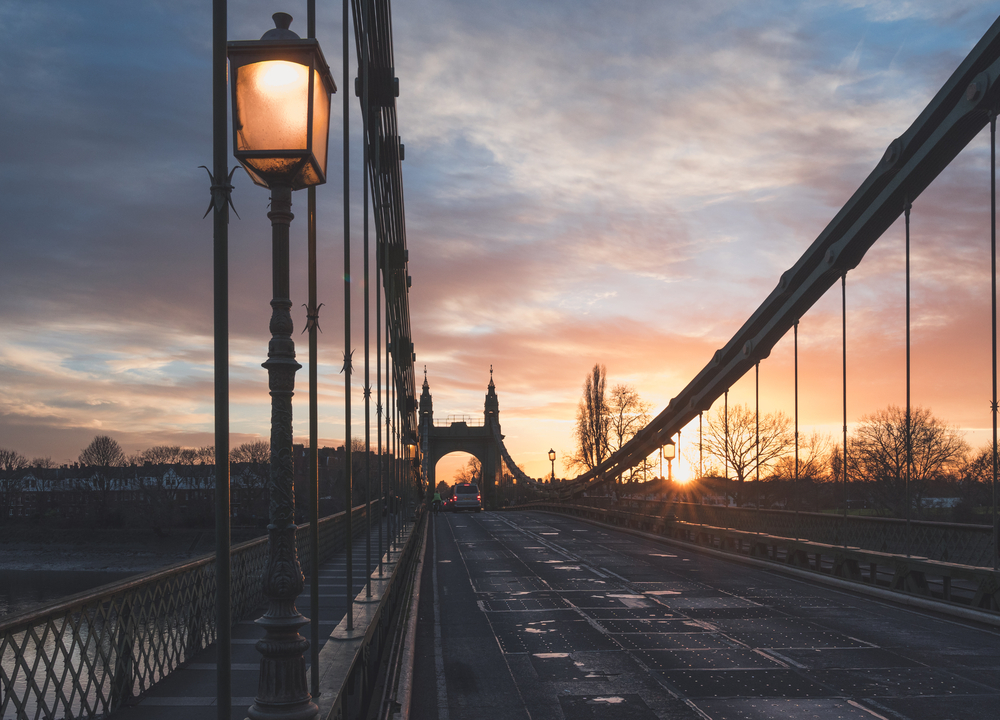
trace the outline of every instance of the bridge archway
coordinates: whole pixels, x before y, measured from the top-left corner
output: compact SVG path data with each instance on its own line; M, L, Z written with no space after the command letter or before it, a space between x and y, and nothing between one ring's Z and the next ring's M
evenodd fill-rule
M464 475L469 473L469 464L475 462L481 466L481 460L464 450L457 450L443 455L438 461L434 470L438 482L454 483L460 474ZM476 470L476 482L478 482L479 470Z
M425 369L425 374L419 406L419 427L424 476L428 481L430 488L436 488L438 480L436 475L438 462L447 455L456 452L464 452L478 459L481 465L480 489L486 508L496 507L498 503L497 490L502 473L502 457L498 441L502 439L498 417L499 407L491 370L482 419L472 417L450 418L443 421L435 421L433 415L433 404Z

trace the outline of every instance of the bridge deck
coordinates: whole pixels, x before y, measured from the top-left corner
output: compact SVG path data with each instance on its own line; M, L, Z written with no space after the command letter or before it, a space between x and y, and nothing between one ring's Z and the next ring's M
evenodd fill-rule
M858 596L609 529L599 529L572 518L538 513L512 512L432 516L421 586L411 718L449 720L481 717L650 720L654 718L785 718L918 719L995 717L1000 703L1000 635L995 630Z
M216 647L213 643L186 665L157 684L136 703L123 707L111 716L119 720L164 720L177 718L180 710L186 720L216 720ZM232 720L244 720L257 692L260 655L254 646L264 633L251 619L234 626L232 637ZM346 613L346 550L341 550L331 559L320 566L319 636L321 649L331 633ZM366 552L364 535L355 539L353 547L353 597L364 589ZM311 618L309 577L304 588L295 605L304 616ZM377 560L378 544L378 529L376 525L372 530L372 557ZM310 630L308 624L301 631L308 639ZM383 525L383 544L387 543L385 530Z

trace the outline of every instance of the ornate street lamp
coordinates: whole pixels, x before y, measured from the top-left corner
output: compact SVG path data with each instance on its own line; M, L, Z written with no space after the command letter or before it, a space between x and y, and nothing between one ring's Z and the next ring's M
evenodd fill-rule
M672 471L671 462L676 456L676 448L673 440L668 440L663 447L663 458L667 460L668 464L668 481L672 481Z
M555 484L555 479L554 464L556 456L554 449L550 449L548 453L548 457L552 464L552 473L551 482Z
M257 697L247 713L252 720L305 720L319 713L308 692L304 654L309 644L298 632L308 622L294 606L304 584L295 544L292 444L292 400L295 373L301 366L295 361L289 280L289 232L292 191L325 183L331 94L337 90L316 39L301 39L289 27L292 17L284 12L272 15L276 26L257 41L228 42L232 102L234 155L256 184L271 189L273 293L267 368L271 398L269 555L263 578L263 591L269 606L259 622L266 634L256 645L262 656Z

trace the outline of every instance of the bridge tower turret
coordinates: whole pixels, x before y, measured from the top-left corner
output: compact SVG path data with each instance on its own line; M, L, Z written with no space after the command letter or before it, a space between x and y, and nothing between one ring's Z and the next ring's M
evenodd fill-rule
M430 493L434 493L435 481L433 474L433 464L429 464L431 430L433 426L433 405L427 378L427 370L425 364L422 391L419 402L419 416L418 429L421 451L423 477L427 479L430 485Z
M482 477L483 492L484 498L491 507L499 506L500 495L499 491L502 483L503 474L502 461L498 445L495 441L489 443L483 464ZM485 399L484 410L485 429L492 435L493 427L501 439L499 419L499 402L493 378L493 368L491 364L490 369L490 378Z
M491 364L490 369L490 380L488 385L484 408L484 420L488 428L492 419L499 429L499 403L493 379L493 369Z

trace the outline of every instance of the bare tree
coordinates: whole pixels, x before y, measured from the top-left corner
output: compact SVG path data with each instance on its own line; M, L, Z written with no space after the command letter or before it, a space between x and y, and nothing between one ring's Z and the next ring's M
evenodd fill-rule
M244 443L231 450L230 457L230 461L234 463L270 463L270 446L268 441L261 440Z
M758 442L758 426L756 413L746 404L728 406L728 415L721 408L708 415L703 440L704 452L710 457L727 466L739 483L757 476L758 466L762 476L768 474L772 466L794 446L794 437L788 417L781 412L769 413L760 416Z
M232 465L239 464L240 468L232 468L231 481L233 486L240 491L242 508L241 513L252 515L256 515L259 503L266 489L269 477L270 455L270 446L267 441L259 440L239 445L230 452L230 461Z
M178 446L172 446L160 445L151 447L143 451L136 456L136 464L140 465L147 462L154 465L174 464L180 462L182 449Z
M907 420L905 408L891 406L864 417L853 433L850 444L849 463L849 476L863 482L870 501L878 511L900 517L905 515L908 501L911 508L921 506L927 482L959 468L969 449L960 432L933 416L927 408L916 408L911 411L909 424L911 452L909 487L907 489Z
M204 447L196 448L184 448L181 452L180 461L186 465L215 465L215 445L205 445Z
M81 466L90 468L93 472L91 480L99 495L99 520L103 525L108 519L108 508L110 496L120 478L116 478L114 470L127 464L127 458L119 443L107 435L98 435L92 441L79 455L79 462Z
M0 448L0 472L10 472L22 470L30 466L27 459L16 451Z
M575 452L564 457L564 465L568 468L584 468L591 471L609 456L608 439L609 418L606 394L606 367L600 364L596 364L585 379L582 397L578 406L575 434L577 445Z
M23 489L25 472L29 466L27 458L12 450L0 448L0 521L6 520L9 516L14 494Z
M649 404L643 400L633 386L624 384L617 384L609 391L606 404L607 412L607 446L609 455L618 450L649 422ZM629 471L628 476L630 480L639 475L643 477L653 468L649 458L645 458Z
M81 466L103 468L120 467L126 464L127 458L119 443L109 436L100 435L95 437L92 441L80 454L78 459Z
M469 460L466 465L453 476L453 484L471 483L480 484L482 476L482 464L479 459L473 456Z
M768 479L781 480L794 480L797 476L799 480L809 482L822 482L830 477L831 440L829 435L815 431L808 436L800 439L798 465L798 469L796 473L796 459L790 447L788 454L783 455L772 464Z
M649 422L649 403L643 401L633 386L624 384L617 384L609 391L606 405L608 418L607 423L607 442L609 451L614 452L618 450Z
M992 442L983 447L963 464L960 473L963 497L968 497L973 504L989 505L993 478L993 468L994 456Z
M768 475L765 479L770 483L762 490L775 500L784 499L786 506L802 508L808 499L813 505L818 501L817 484L825 482L831 478L831 440L829 435L814 430L809 436L800 437L797 470L795 453L789 448L789 453L781 456L771 465Z

